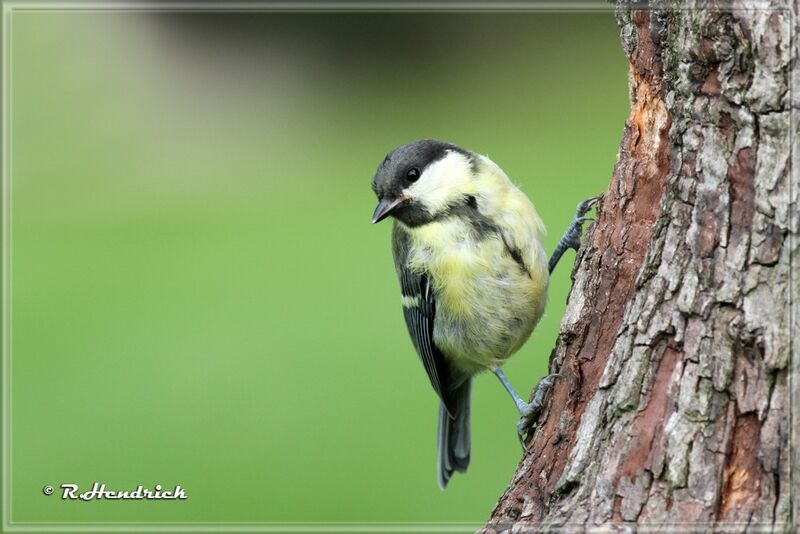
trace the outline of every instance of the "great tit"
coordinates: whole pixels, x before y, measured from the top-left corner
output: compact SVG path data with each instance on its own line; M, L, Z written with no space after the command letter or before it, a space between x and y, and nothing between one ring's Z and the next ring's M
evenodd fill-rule
M444 490L454 471L465 472L470 460L470 396L472 376L489 369L494 372L511 395L522 417L517 431L522 441L526 428L541 409L544 395L557 374L543 378L529 403L521 400L499 367L525 343L545 310L549 274L566 248L577 248L584 215L595 199L581 203L575 220L559 243L550 265L541 241L545 228L532 203L490 158L437 140L421 140L402 145L387 155L375 173L371 186L379 201L372 218L374 224L390 216L394 219L392 250L401 292L401 303L409 334L440 402L438 425L438 483Z

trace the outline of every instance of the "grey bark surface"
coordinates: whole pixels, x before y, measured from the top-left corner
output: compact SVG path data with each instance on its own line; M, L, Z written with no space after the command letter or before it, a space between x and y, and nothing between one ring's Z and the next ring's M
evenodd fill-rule
M792 479L798 481L797 469L790 470L791 375L792 329L799 318L790 298L800 279L790 260L798 252L798 187L790 166L798 96L789 92L798 43L792 41L795 5L765 7L742 3L714 4L715 9L638 9L622 4L617 7L622 46L630 62L631 113L626 123L612 180L599 205L597 221L588 230L572 273L574 283L550 363L550 372L562 374L510 483L493 511L485 532L518 532L628 524L664 530L788 530L798 503L791 498Z

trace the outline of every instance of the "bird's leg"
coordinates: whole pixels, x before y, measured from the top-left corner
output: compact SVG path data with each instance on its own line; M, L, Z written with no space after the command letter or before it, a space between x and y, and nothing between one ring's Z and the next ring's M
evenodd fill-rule
M528 405L517 393L501 369L498 367L493 369L493 371L514 401L520 414L523 415L527 409Z
M566 231L559 241L548 263L549 272L552 273L564 252L570 248L578 250L580 243L580 238L582 231L582 226L584 222L592 219L584 216L598 200L599 197L593 197L583 201L578 204L575 217Z
M530 402L525 402L517 393L501 369L498 367L492 370L514 401L520 414L520 420L517 426L517 431L520 442L524 450L525 442L524 440L527 430L541 412L544 402L544 397L553 384L555 378L561 376L557 374L552 374L545 377L539 382L533 394Z

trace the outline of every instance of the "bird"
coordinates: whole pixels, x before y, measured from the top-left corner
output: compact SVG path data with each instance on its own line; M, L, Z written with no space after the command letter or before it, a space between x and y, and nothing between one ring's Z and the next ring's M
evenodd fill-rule
M470 427L471 388L473 377L484 371L493 371L512 398L521 417L516 431L523 446L526 431L541 410L546 393L559 375L548 375L539 382L529 403L518 395L500 367L526 342L545 310L550 274L567 248L578 249L583 221L597 197L579 203L576 216L549 259L541 242L546 229L532 202L509 178L499 166L487 157L447 142L425 139L406 143L389 152L378 167L370 184L379 201L371 219L373 224L390 217L394 220L391 242L393 259L400 285L402 311L411 340L439 400L437 474L439 486L444 489L455 472L466 472L471 456Z

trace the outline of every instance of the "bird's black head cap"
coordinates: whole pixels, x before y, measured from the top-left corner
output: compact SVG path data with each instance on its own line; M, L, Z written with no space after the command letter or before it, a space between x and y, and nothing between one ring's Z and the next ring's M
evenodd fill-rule
M403 191L414 184L430 165L442 159L451 151L460 153L474 161L474 155L470 152L452 144L436 140L427 139L410 142L400 146L388 154L378 168L372 180L372 188L380 202L372 221L377 222L391 214L412 227L429 221L432 216L420 205L412 200L406 201L402 199Z

